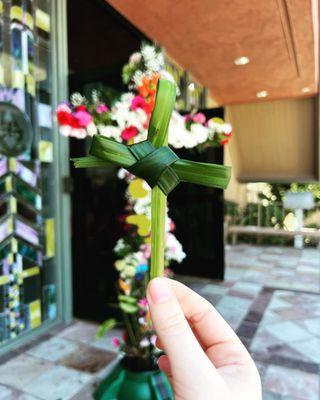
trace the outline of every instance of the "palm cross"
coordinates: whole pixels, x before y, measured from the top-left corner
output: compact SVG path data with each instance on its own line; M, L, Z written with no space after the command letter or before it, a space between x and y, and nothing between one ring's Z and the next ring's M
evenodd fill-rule
M164 267L165 230L166 204L167 195L175 188L180 181L225 189L230 179L230 167L208 163L203 163L180 159L168 146L168 128L175 101L175 84L168 80L160 79L158 83L155 105L151 118L149 126L147 140L128 146L100 135L94 135L89 156L76 159L73 159L75 167L79 168L94 167L107 167L111 165L116 165L124 168L133 174L145 180L152 187L151 204L151 268L150 277L162 276Z

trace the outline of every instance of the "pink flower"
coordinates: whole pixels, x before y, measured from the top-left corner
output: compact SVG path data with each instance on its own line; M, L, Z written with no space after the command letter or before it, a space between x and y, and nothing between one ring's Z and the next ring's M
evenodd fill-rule
M142 308L147 308L148 305L147 298L143 298L139 300L138 305Z
M62 112L71 113L71 110L67 103L61 103L63 104L59 104L56 109L56 113Z
M142 96L136 95L132 100L130 108L134 111L138 109L139 108L144 110L147 114L151 112L150 106L149 105Z
M115 337L114 336L111 340L111 342L114 347L119 347L121 342L120 342L119 338Z
M138 133L138 129L134 126L129 126L122 131L121 136L123 139L127 141L135 137Z
M102 113L110 111L109 110L109 109L105 104L101 104L96 107L96 111L98 114L102 114Z
M152 335L150 339L151 344L154 346L156 346L157 336L156 335Z
M174 274L173 270L172 270L169 268L165 268L164 271L164 276L169 278L173 278Z
M144 256L145 260L148 260L151 256L151 248L150 244L146 243L145 243L140 246L140 250L143 254L143 258Z
M171 219L170 221L170 232L174 232L176 228L175 224Z
M206 122L206 118L204 114L202 113L198 113L194 115L192 119L193 119L193 122L201 124L204 124Z
M84 128L92 122L92 116L87 111L83 110L80 110L73 113L74 118L78 121L80 127L84 127Z

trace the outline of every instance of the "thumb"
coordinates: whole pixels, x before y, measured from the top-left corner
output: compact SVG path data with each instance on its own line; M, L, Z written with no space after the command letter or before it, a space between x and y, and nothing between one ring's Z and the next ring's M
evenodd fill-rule
M190 388L195 389L202 387L210 382L210 387L215 381L215 379L220 381L220 377L194 335L185 317L173 290L168 279L164 278L156 278L149 283L147 291L147 296L153 323L157 334L169 359L170 363L173 380L175 383L180 382L187 386L190 384Z

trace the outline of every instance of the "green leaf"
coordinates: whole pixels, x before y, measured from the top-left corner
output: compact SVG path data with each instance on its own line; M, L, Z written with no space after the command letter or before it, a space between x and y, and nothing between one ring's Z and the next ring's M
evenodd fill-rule
M109 319L105 321L104 321L99 327L96 333L96 338L102 338L106 333L108 331L112 329L117 325L117 321L114 319Z
M128 303L131 304L137 304L137 300L138 301L135 297L123 295L119 295L118 298L119 301L122 302Z
M108 167L112 166L112 163L108 161L92 156L86 156L88 157L75 158L71 159L71 160L76 168L82 168L101 167Z
M133 314L137 312L138 311L138 307L135 305L129 303L121 302L119 304L120 309L126 313L131 314Z
M209 187L226 188L230 179L231 172L231 168L223 165L216 164L195 162L187 160L180 159L173 164L172 163L172 168L178 176L181 181L204 185Z
M165 79L159 79L158 84L155 102L155 106L153 110L149 126L148 133L148 140L157 148L168 144L168 128L175 103L176 95L176 87L175 83Z

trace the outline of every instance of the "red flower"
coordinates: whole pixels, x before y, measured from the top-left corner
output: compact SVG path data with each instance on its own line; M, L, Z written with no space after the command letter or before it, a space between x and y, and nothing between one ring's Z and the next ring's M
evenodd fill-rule
M135 137L138 133L138 129L134 126L129 126L122 131L121 135L123 139L127 141Z
M230 139L228 138L220 141L220 145L224 145L229 143Z
M132 100L130 109L134 111L139 108L143 109L147 114L151 113L151 110L149 105L142 96L136 95Z
M73 128L80 128L82 127L79 120L73 115L71 115L70 125L69 123L69 125Z
M76 107L76 111L86 111L87 109L85 105L80 105Z
M57 114L57 119L60 125L71 125L71 123L73 119L73 117L71 113L64 111L59 111Z

